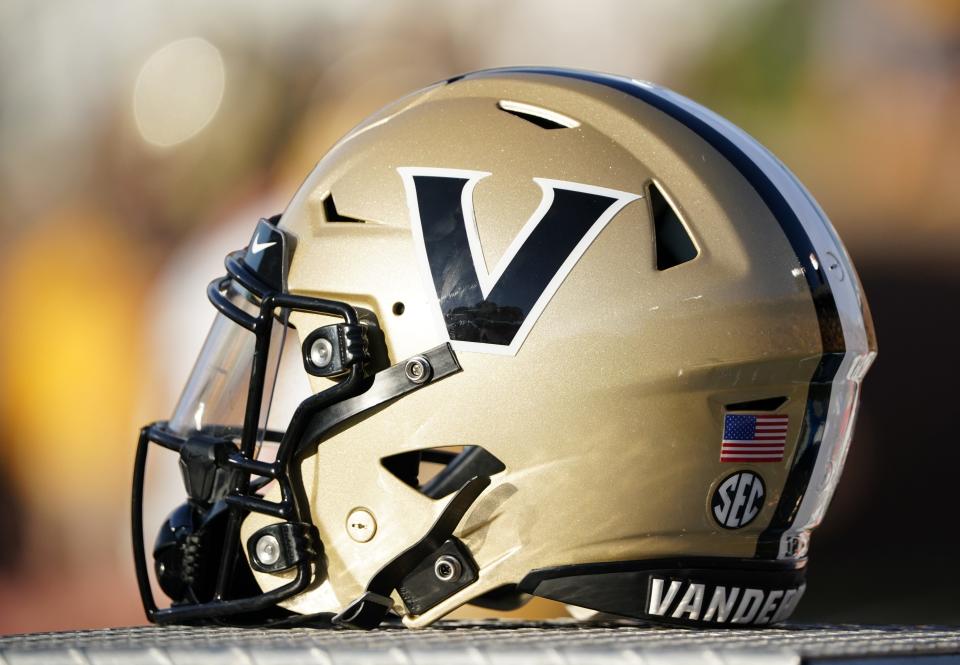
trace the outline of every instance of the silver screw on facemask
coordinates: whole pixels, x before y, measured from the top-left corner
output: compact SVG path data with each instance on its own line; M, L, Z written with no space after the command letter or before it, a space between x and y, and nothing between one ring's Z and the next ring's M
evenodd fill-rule
M417 356L407 361L405 368L405 376L412 382L418 384L426 382L431 376L432 369L427 359L421 356Z
M319 369L327 367L331 362L333 358L333 345L326 339L321 337L315 340L312 345L310 351L310 359L312 364Z
M455 557L448 555L442 555L435 560L434 571L437 579L444 582L452 582L458 580L462 573L462 566L459 560Z
M257 541L255 548L255 554L259 563L264 566L271 566L277 563L280 557L280 545L276 537L270 534L266 534Z

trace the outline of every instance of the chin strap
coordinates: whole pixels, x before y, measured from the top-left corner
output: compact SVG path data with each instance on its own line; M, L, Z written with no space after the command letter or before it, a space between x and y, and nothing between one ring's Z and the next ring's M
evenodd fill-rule
M377 627L387 616L393 605L393 601L390 596L412 572L419 568L424 561L451 541L453 533L466 513L480 495L490 484L490 476L477 476L468 481L451 499L442 513L424 537L384 566L370 579L365 593L353 601L339 614L333 617L333 623L349 627L369 630ZM476 579L476 565L470 560L461 564L472 568L462 582L471 583ZM462 583L457 587L452 588L447 595L467 585ZM466 548L460 545L461 556L467 555Z

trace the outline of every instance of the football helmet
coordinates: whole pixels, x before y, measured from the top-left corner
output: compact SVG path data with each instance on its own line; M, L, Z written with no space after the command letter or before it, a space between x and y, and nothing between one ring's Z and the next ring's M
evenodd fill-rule
M281 215L259 221L249 246L226 256L226 275L207 288L218 314L173 416L141 430L134 477L133 535L138 579L147 615L154 622L328 623L371 629L389 617L412 627L424 627L465 603L509 609L536 595L610 614L682 625L763 625L788 618L804 591L808 540L830 501L853 433L859 386L877 351L871 320L855 269L825 214L786 167L743 131L689 99L648 83L607 75L560 69L512 68L470 73L415 92L364 120L325 155ZM148 563L142 512L148 451L166 448L176 454L187 499L162 522ZM278 426L277 386L291 374L309 378L309 392ZM161 609L154 600L157 586L173 602Z

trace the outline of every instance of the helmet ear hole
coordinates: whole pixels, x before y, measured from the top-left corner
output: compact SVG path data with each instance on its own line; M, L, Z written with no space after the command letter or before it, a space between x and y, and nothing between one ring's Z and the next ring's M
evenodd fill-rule
M413 451L385 457L381 459L382 466L405 484L415 489L419 490L420 486L419 480L421 460L421 451Z
M478 476L491 476L506 469L504 463L480 446L449 446L411 451L382 458L381 465L406 484L433 499L440 499L458 490L471 479Z

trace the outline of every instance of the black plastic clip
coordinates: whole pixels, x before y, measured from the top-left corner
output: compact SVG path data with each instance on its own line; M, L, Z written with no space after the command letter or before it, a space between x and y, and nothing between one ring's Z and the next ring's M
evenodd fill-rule
M236 452L236 447L233 441L196 434L186 440L180 449L180 466L184 484L187 494L190 498L204 505L209 505L226 495L233 486L237 472L226 467L226 461L231 452Z
M304 559L311 560L316 559L322 549L322 545L317 528L310 524L289 522L282 522L269 525L258 530L247 540L247 550L252 567L259 572L273 573L291 569Z
M341 375L349 371L352 366L365 363L368 358L368 344L365 326L358 324L337 323L320 327L311 332L304 341L302 347L302 354L305 370L312 375L327 378Z
M479 569L467 547L456 538L452 537L445 542L434 552L430 554L401 581L397 588L398 593L411 614L420 615L460 590L474 583L478 579Z
M354 601L344 610L332 619L334 624L368 630L376 627L385 618L393 604L389 596L424 560L442 547L452 534L469 509L491 483L490 476L477 476L468 481L451 499L431 528L423 537L380 569L368 583L366 592Z

